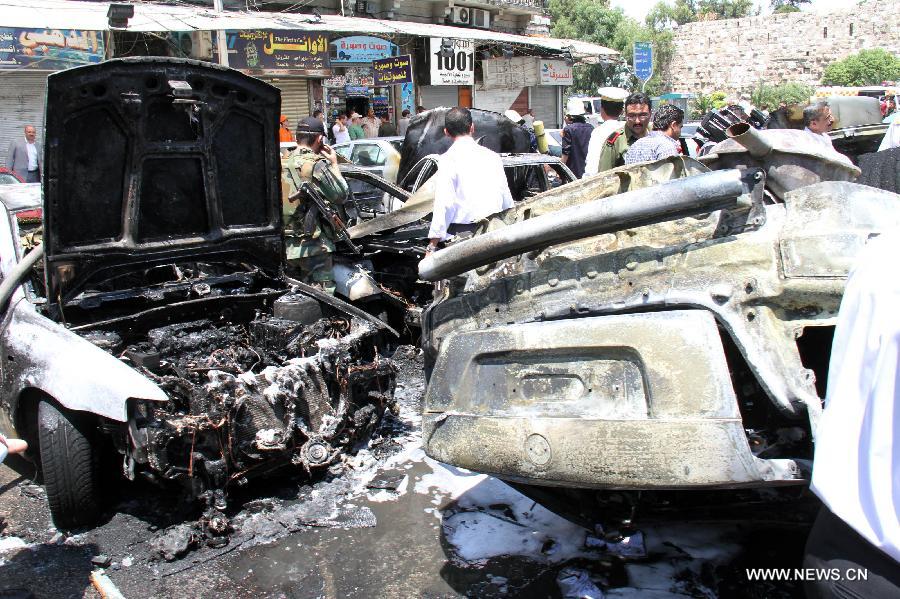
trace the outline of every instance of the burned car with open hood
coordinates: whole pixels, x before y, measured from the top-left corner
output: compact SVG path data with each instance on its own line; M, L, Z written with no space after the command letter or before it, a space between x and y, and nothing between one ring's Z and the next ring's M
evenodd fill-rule
M35 231L23 231L15 214L41 205L36 185L30 199L2 192L2 300L0 428L27 440L41 466L53 519L61 529L91 524L101 506L101 464L111 464L125 475L181 482L212 509L224 509L229 491L283 467L309 471L326 467L383 413L393 391L393 364L376 353L385 325L343 302L284 277L277 130L281 96L276 88L236 71L187 59L118 59L49 76L43 192L43 245L36 245Z
M423 315L423 339L428 377L423 423L424 450L433 458L507 480L540 501L587 523L597 515L598 491L643 491L737 489L806 484L809 479L814 435L825 392L832 334L850 266L869 238L900 225L900 195L853 182L860 170L844 157L799 130L760 131L739 122L701 163L684 156L625 166L534 197L487 221L473 238L439 251L421 261L420 275L438 283L439 296Z

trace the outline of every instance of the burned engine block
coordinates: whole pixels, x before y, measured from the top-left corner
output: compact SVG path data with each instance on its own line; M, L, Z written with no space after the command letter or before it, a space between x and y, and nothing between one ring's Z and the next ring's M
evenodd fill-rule
M133 477L136 470L146 470L150 476L184 482L195 495L222 509L229 487L245 485L252 477L291 465L308 473L328 466L356 439L376 424L393 397L395 367L390 359L378 355L375 327L367 322L340 316L326 316L308 324L259 312L249 323L216 323L211 320L197 320L154 328L126 345L118 333L97 331L84 335L127 361L167 392L169 403L136 402L132 449L126 474Z

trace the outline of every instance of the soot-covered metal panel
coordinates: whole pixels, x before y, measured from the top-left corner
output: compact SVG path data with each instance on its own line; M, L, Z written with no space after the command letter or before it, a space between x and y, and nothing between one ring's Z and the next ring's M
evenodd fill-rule
M277 123L280 112L280 92L273 86L233 70L201 62L180 59L140 58L115 60L55 73L48 78L46 165L44 186L48 289L51 298L67 298L119 271L145 267L150 262L169 262L184 259L249 260L274 273L280 266L282 255Z

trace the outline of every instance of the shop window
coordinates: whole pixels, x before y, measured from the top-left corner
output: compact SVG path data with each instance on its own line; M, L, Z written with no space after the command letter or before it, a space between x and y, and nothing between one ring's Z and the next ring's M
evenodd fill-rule
M386 160L385 152L376 144L358 144L353 147L351 158L351 162L360 166L383 166Z

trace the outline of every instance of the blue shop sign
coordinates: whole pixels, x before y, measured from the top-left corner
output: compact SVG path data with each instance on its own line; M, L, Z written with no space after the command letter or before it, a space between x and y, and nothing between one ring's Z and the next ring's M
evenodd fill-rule
M345 87L345 95L348 97L367 97L369 93L369 86L357 86L349 85Z
M354 36L332 40L331 45L331 63L369 63L373 61L397 55L399 49L395 44L380 38L369 36Z

